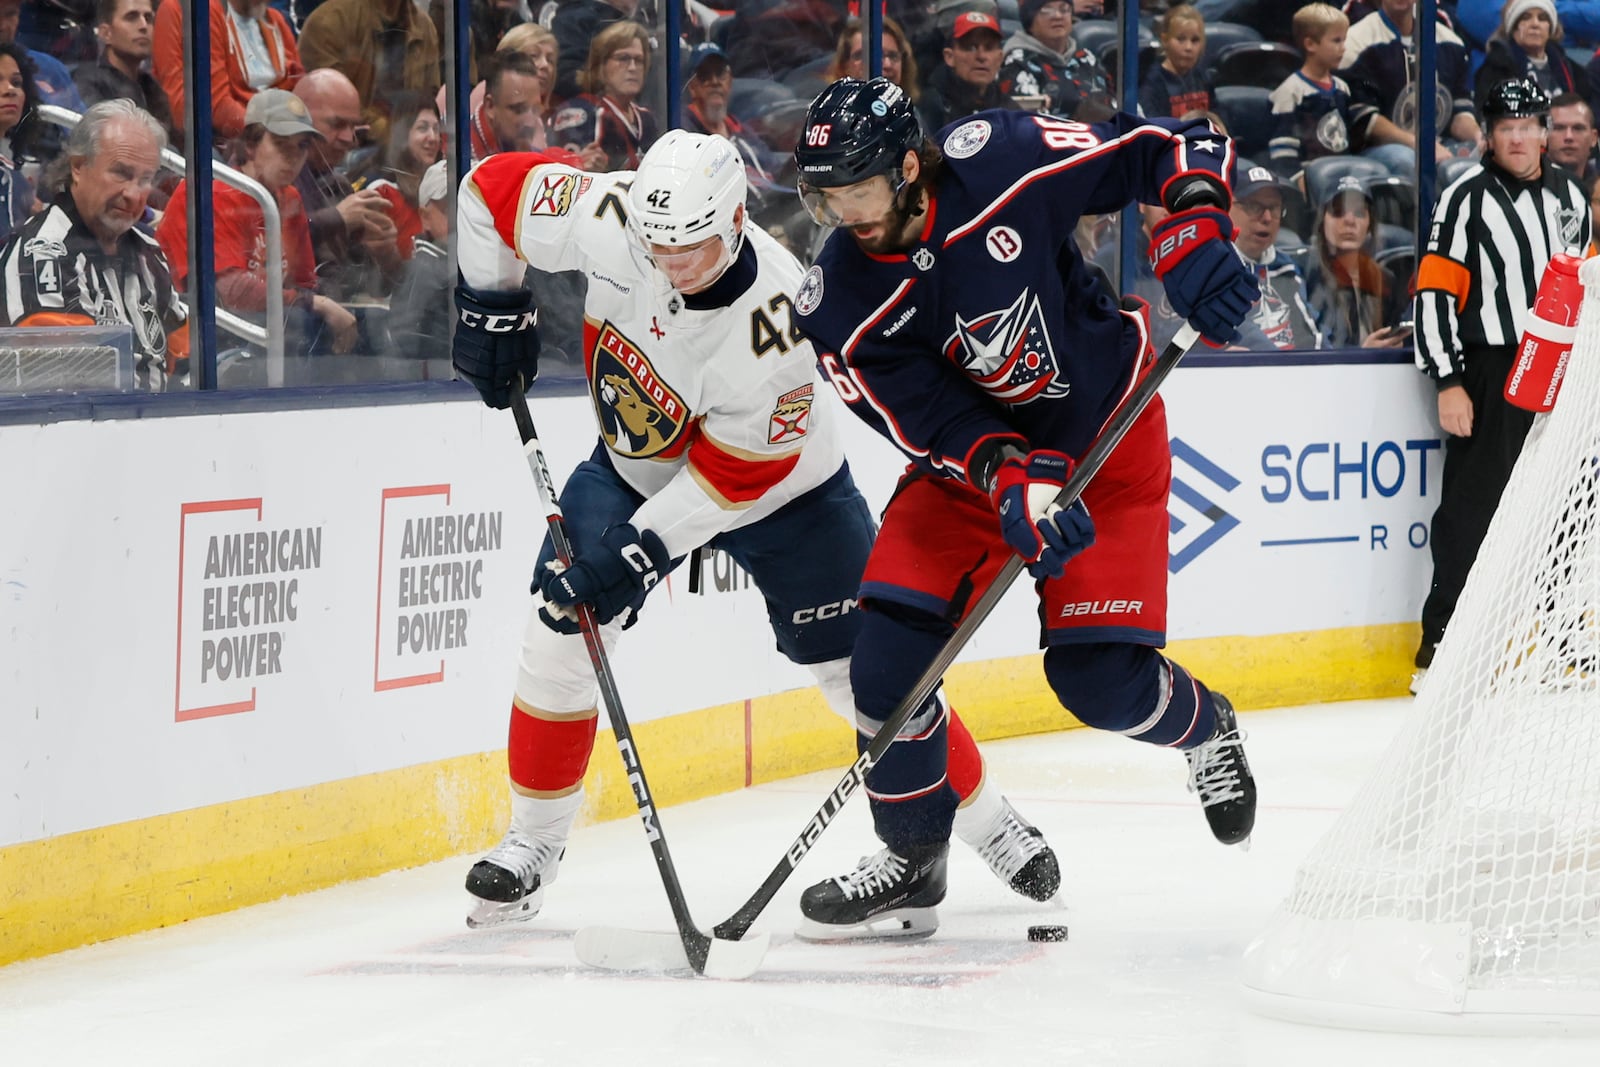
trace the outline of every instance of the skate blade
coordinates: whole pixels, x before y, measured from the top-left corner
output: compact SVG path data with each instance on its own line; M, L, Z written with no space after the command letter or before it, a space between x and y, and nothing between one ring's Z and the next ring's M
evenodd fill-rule
M533 919L538 913L542 895L536 894L514 902L495 902L472 897L473 906L466 918L466 925L472 929L481 929L523 922Z
M693 970L681 940L677 933L635 930L602 926L580 928L574 936L574 951L581 962L598 968L627 971L685 971ZM737 942L712 937L703 973L708 977L731 980L747 979L758 969L768 947L770 935L760 932Z
M880 942L924 939L932 936L939 926L936 909L929 907L896 909L873 917L865 922L851 925L837 925L823 924L804 916L796 931L796 937L813 942Z

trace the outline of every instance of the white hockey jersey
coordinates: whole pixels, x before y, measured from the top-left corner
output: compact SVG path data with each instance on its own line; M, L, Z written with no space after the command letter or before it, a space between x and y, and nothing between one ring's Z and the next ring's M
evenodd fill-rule
M675 558L722 532L758 521L831 477L843 463L831 393L820 382L811 345L796 328L791 298L803 279L800 264L768 235L747 222L744 238L757 257L755 280L727 306L698 311L668 287L664 277L631 250L626 228L627 192L633 172L591 174L533 153L505 153L484 159L462 182L458 216L459 264L465 282L476 289L519 289L528 263L544 271L583 270L588 282L582 350L589 391L602 438L621 477L647 499L631 520L637 528L654 530Z

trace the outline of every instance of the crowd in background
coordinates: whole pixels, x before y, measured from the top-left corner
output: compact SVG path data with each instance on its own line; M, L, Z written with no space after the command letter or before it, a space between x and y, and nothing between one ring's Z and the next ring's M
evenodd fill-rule
M209 0L212 133L216 158L266 188L281 216L286 347L313 381L320 365L355 379L421 377L437 372L448 321L448 138L459 129L475 160L502 151L538 149L590 170L630 169L663 130L677 126L727 135L746 161L753 219L805 259L820 236L793 195L792 148L806 104L834 77L866 74L867 51L857 4L843 0L739 0L728 10L684 0L682 40L666 43L658 0L474 0L470 28L471 98L459 125L445 111L447 4L436 0ZM1234 138L1241 152L1234 210L1241 252L1256 265L1265 293L1240 341L1251 349L1405 345L1415 251L1416 62L1410 51L1413 0L1351 0L1343 4L1218 0L1173 4L1139 3L1138 109L1148 116L1206 119ZM41 120L41 102L81 113L108 100L131 101L172 148L184 149L183 4L176 0L0 0L0 237L17 234L53 205L71 204L74 174L120 144L101 142L127 123L101 123L87 159L70 155L68 130ZM882 71L910 94L929 133L984 108L1023 108L1092 123L1120 101L1116 0L887 0ZM1442 187L1471 166L1482 150L1478 103L1495 80L1515 74L1535 79L1554 96L1549 155L1593 189L1597 170L1595 96L1600 87L1600 5L1542 0L1463 0L1439 5L1436 158ZM250 196L221 181L213 189L218 305L243 321L268 326L265 214ZM132 232L164 253L178 292L187 282L187 188L182 176L158 166L123 194ZM1160 333L1175 327L1141 256L1118 272L1115 220L1086 220L1079 230L1083 253L1150 300ZM57 314L96 315L81 263L114 253L86 218L74 233L88 251L56 265ZM534 277L557 352L581 305L581 278ZM246 334L222 333L239 384L255 384L261 346ZM663 48L679 48L682 114L667 116ZM148 387L185 380L177 345L162 345L164 365ZM23 321L22 308L0 308L7 326Z

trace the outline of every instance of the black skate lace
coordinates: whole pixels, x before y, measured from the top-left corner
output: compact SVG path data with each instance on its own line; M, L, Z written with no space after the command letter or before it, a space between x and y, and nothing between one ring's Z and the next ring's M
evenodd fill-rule
M902 878L908 865L906 860L886 848L873 856L860 858L856 869L848 874L835 878L846 900L858 895L864 896L882 888L891 886Z
M1235 729L1208 740L1194 750L1190 762L1189 788L1198 794L1203 807L1244 798L1244 793L1240 785L1240 773L1243 762L1242 745L1246 735L1241 731Z
M998 830L975 849L980 857L1001 877L1008 880L1024 867L1029 860L1044 851L1046 847L1041 835L1024 825L1008 805L1003 813Z

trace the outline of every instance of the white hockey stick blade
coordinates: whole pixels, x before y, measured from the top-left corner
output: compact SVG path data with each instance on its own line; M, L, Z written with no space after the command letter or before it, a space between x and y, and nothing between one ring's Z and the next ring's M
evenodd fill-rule
M581 962L598 968L629 971L659 971L690 970L691 966L680 938L676 933L635 930L603 926L591 926L579 929L574 938L575 953ZM708 977L740 981L754 974L764 958L771 936L766 933L757 933L737 942L712 938L704 973Z

